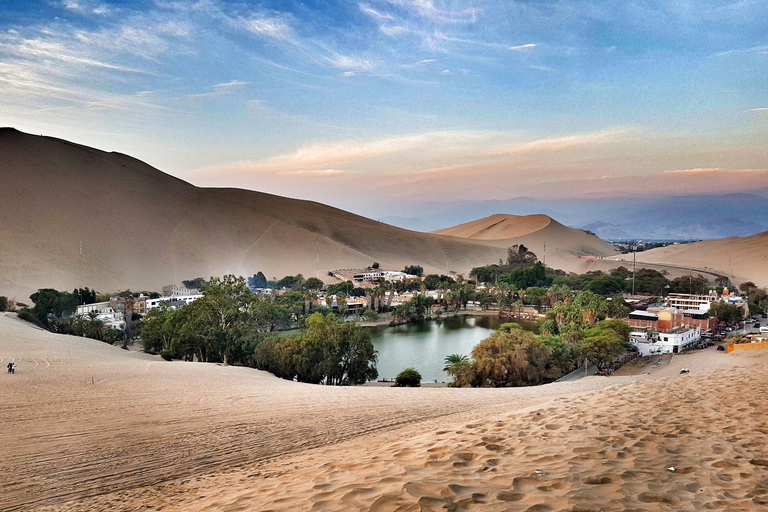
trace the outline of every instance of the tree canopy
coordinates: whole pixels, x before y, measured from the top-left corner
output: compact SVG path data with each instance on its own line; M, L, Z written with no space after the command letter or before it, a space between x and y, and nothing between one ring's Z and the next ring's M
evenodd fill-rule
M417 276L420 277L423 275L423 271L424 271L423 267L418 265L411 265L409 266L405 266L403 270L404 273Z
M551 376L548 366L548 362L551 352L549 348L540 341L532 333L512 328L508 330L498 330L482 341L472 350L473 364L473 385L499 387L537 385L549 380Z
M369 331L352 323L342 322L333 314L315 313L306 319L306 330L301 336L281 338L270 338L256 346L253 358L256 367L273 373L277 376L285 379L318 384L339 385L360 384L378 378L378 372L376 368L377 356L372 343Z

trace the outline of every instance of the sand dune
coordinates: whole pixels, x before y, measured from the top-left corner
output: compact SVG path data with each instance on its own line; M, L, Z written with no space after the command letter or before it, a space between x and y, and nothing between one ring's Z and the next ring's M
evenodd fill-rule
M768 231L745 237L733 237L713 240L709 240L688 244L674 245L637 253L637 262L659 263L707 270L730 276L737 285L743 282L750 280L759 286L768 286Z
M0 130L0 182L0 294L23 297L42 286L66 289L84 285L105 292L124 288L158 290L163 285L194 277L235 273L246 276L262 270L269 278L298 273L325 276L329 269L366 266L377 260L386 268L402 269L406 264L420 264L429 272L467 271L473 266L495 260L503 254L498 248L473 242L403 230L324 205L245 190L199 188L165 174L136 159L116 153L109 153L51 138L27 135L10 129Z
M594 261L585 260L579 257L585 255L600 257L616 256L619 252L610 244L593 235L582 230L567 227L545 215L518 216L498 214L471 222L433 232L437 234L472 240L482 240L503 249L515 244L523 244L549 266L572 272L584 272L592 266Z
M529 234L545 228L552 222L551 218L545 215L531 215L523 216L500 214L495 214L488 217L451 227L435 231L433 233L472 239L489 240L509 239Z
M514 389L402 389L371 387L335 388L287 382L260 371L209 364L171 362L86 339L57 335L35 329L7 314L0 316L0 363L15 360L19 373L0 377L4 455L0 460L2 507L9 510L427 510L575 510L660 510L670 507L755 510L766 504L765 425L768 371L761 351L727 354L711 350L675 357L668 366L643 368L632 375ZM680 365L691 368L691 375L677 376Z
M375 260L387 269L400 269L409 264L422 265L427 272L468 272L472 267L492 263L505 256L506 241L461 238L404 230L317 203L244 190L197 188L126 155L105 152L57 139L24 134L12 129L0 129L0 238L0 294L23 299L40 287L67 289L85 285L105 293L127 288L135 290L158 290L164 285L193 277L229 274L250 275L262 270L269 278L299 273L323 278L331 269L368 266ZM608 245L551 221L548 227L521 237L536 248L542 235L553 250L553 261L569 271L581 263L570 255L583 252L600 255L610 250Z

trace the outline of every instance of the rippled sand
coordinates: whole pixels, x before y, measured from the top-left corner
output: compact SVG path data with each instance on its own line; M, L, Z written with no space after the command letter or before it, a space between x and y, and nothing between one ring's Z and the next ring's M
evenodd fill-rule
M252 369L167 361L80 338L55 335L34 329L7 314L0 316L0 359L17 361L18 373L0 378L4 412L0 420L4 448L0 463L1 509L76 510L762 510L768 509L768 451L766 447L767 354L756 351L727 354L710 350L675 357L669 365L649 365L625 377L587 378L576 382L518 389L452 389L334 388L286 382ZM677 375L681 365L692 369L689 375Z

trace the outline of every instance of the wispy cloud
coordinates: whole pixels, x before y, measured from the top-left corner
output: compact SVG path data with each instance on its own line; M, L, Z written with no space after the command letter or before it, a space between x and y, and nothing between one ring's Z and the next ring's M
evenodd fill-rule
M315 177L335 177L345 175L352 174L351 171L336 169L317 169L313 170L303 170L295 171L291 174L297 175L307 175Z
M256 16L241 20L242 27L247 31L255 35L283 39L287 39L291 34L291 29L287 23L283 20L278 18L260 17Z
M211 86L210 91L199 93L193 93L185 95L185 98L194 99L214 98L230 94L249 85L249 82L238 80L234 80L222 83Z
M373 63L363 58L344 55L335 55L329 59L330 63L337 68L359 71L371 71L376 67Z
M441 9L437 8L432 0L388 0L390 4L407 9L417 14L434 22L445 23L468 23L476 21L478 13L478 9L469 8L454 10Z
M763 174L768 172L768 169L733 169L711 168L695 168L691 169L669 170L663 172L663 174L682 174L689 175L712 174L733 175L756 174Z
M714 54L713 57L719 57L739 55L746 54L768 54L768 46L756 46L751 48L741 49L737 49L720 52Z
M388 14L382 13L376 10L367 4L359 4L359 7L362 12L379 20L392 20L395 18Z
M233 80L228 82L217 84L213 86L216 90L227 91L236 89L241 88L250 84L250 82L243 81L239 80Z
M401 26L396 26L382 25L379 29L382 33L388 36L392 36L392 37L401 35L409 32L408 28Z
M503 155L518 155L527 153L559 151L586 146L594 147L612 143L629 136L635 131L627 128L618 128L614 129L583 134L576 134L558 137L550 137L504 145L493 148L487 154L496 156Z
M513 46L509 47L509 50L516 51L524 52L526 51L530 51L534 49L540 45L532 43L528 43L528 44L519 45L517 46Z

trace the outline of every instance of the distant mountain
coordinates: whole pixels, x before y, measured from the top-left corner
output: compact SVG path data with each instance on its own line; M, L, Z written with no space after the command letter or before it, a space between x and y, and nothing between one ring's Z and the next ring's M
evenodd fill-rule
M600 221L585 225L582 228L594 233L599 237L606 240L613 240L628 239L632 237L623 226L615 225Z
M545 214L553 218L564 219L568 226L587 229L607 239L629 238L675 240L708 239L732 236L747 236L768 230L768 191L756 190L754 194L695 195L691 196L551 199L514 198L504 201L470 202L418 205L411 211L396 217L383 217L383 221L408 229L434 231L449 226L467 222L499 212L516 215Z

